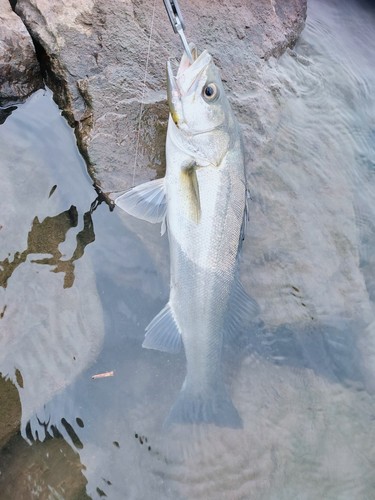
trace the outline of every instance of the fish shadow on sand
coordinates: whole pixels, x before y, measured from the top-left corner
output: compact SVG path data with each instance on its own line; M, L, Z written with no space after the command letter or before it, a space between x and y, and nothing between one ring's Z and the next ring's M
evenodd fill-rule
M319 377L323 378L332 383L337 383L348 388L363 390L366 384L360 354L355 333L359 327L351 323L336 326L328 325L318 321L314 321L309 325L291 325L285 324L273 329L267 328L260 318L251 325L243 325L236 339L227 339L224 344L222 361L225 380L235 379L243 360L253 355L275 365L291 367L300 370L311 370Z

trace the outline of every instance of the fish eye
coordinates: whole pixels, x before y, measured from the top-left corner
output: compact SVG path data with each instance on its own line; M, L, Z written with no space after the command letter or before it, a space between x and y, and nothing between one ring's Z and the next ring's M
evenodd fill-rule
M211 102L217 99L219 94L219 90L215 83L210 83L206 85L205 85L202 92L203 97L207 102Z

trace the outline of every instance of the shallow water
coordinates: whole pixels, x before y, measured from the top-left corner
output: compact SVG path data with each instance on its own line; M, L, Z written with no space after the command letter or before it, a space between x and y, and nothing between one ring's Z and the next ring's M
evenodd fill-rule
M239 268L244 285L260 306L261 314L235 344L226 346L224 363L229 390L245 424L242 431L205 426L162 432L162 424L181 387L185 369L184 357L141 349L144 327L165 304L168 294L168 244L158 228L111 210L98 198L75 146L74 135L60 115L48 92L41 91L11 113L0 127L1 214L0 219L0 473L0 498L98 498L106 495L110 498L232 499L334 499L373 498L375 489L375 396L371 395L375 386L375 65L375 11L370 2L315 0L310 1L307 26L296 47L277 61L271 61L253 81L258 91L250 93L249 106L261 99L269 111L262 120L249 171L252 213ZM93 381L91 375L114 370L114 376Z

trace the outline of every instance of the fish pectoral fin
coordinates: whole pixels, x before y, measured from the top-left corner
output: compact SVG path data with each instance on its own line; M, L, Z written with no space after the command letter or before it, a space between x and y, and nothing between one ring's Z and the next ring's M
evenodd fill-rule
M165 218L167 207L165 185L164 178L147 182L133 188L124 194L115 199L115 204L124 211L133 216L151 223L163 222Z
M199 189L199 185L196 170L197 166L195 162L187 167L183 168L181 172L181 176L182 186L184 187L186 195L189 205L190 215L193 221L197 223L200 221L201 213L200 194Z
M226 337L233 340L241 331L247 325L254 322L255 318L259 315L259 307L256 301L247 294L238 278L236 278L228 305L228 312L225 327Z
M150 323L146 328L145 331L146 332L144 341L142 345L145 348L158 350L171 353L177 353L181 350L182 342L181 333L174 317L174 315L169 302L166 305Z

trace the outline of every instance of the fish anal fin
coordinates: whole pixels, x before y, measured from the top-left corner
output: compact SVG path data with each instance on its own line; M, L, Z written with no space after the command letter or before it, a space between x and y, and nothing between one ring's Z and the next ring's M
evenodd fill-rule
M254 323L254 321L259 314L259 307L255 300L250 297L244 289L242 284L238 278L236 278L232 291L228 306L228 311L226 321L225 329L227 337L233 338L247 325Z
M182 338L171 307L168 302L165 307L159 312L146 328L145 331L146 332L144 341L142 345L145 348L158 350L171 353L177 353L181 350L182 344Z
M129 214L137 218L153 223L163 222L166 216L167 206L165 186L164 178L150 181L137 186L115 199L115 204L120 208Z

